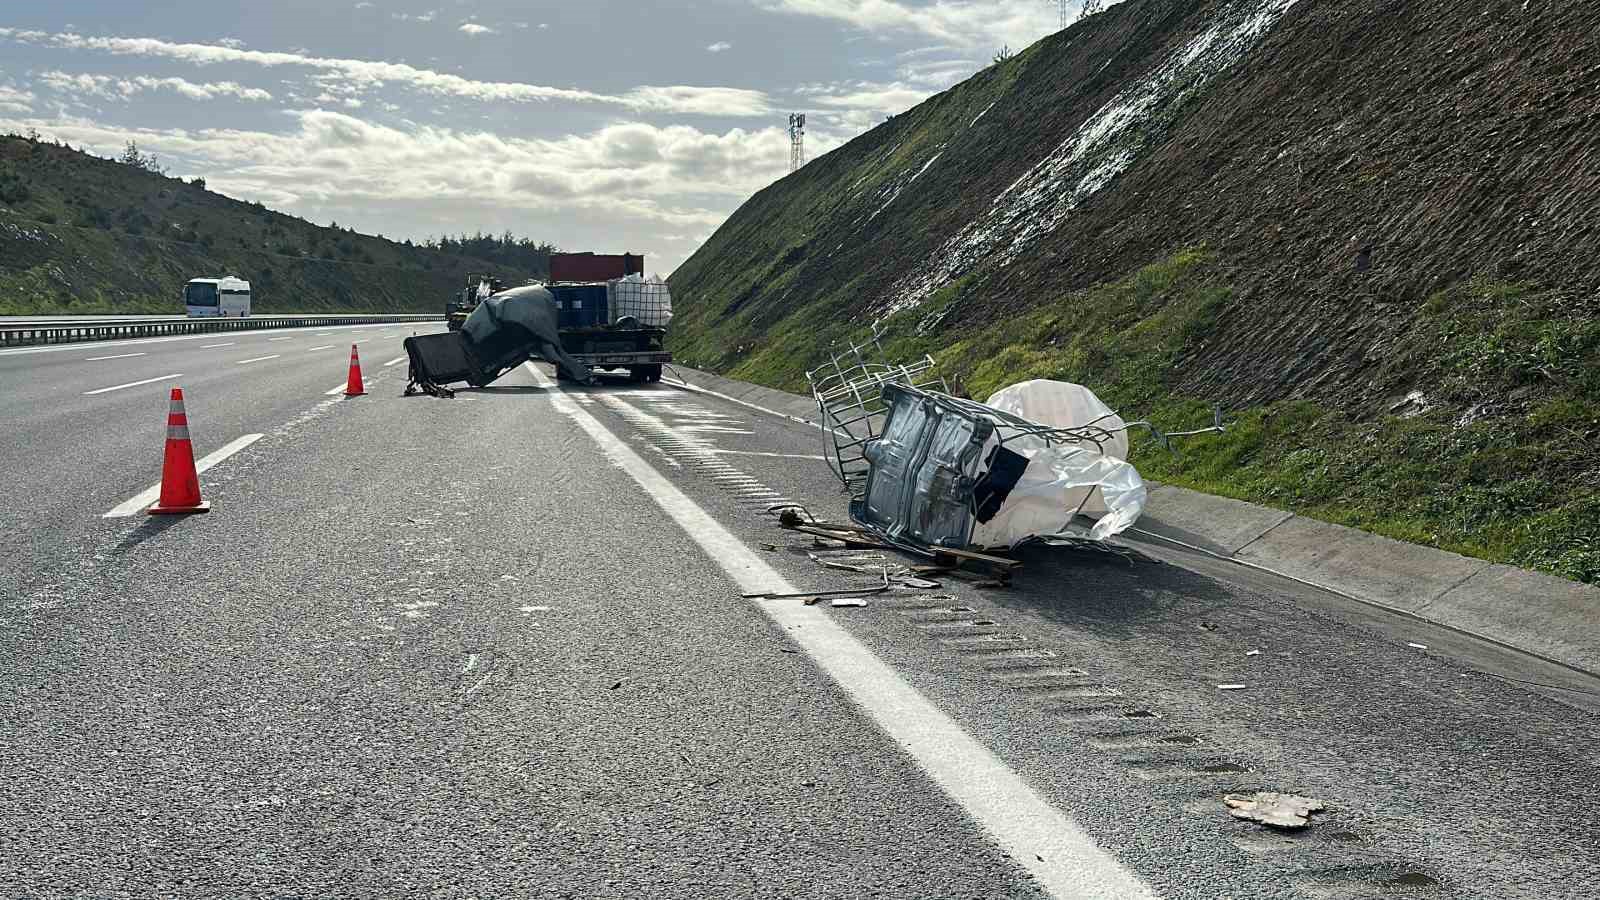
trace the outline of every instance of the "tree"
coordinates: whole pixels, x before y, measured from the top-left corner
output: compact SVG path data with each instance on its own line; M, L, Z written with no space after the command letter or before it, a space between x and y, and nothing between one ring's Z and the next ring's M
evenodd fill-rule
M167 169L159 164L157 156L153 154L144 154L139 151L136 142L129 140L117 162L163 176L167 174Z

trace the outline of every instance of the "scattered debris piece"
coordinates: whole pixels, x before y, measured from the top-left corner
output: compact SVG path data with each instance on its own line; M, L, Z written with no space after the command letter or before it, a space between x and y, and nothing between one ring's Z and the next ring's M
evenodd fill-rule
M1411 642L1407 644L1411 648L1421 650L1425 650L1429 649L1427 645L1422 644L1418 643Z
M780 548L775 544L769 543L762 543L761 546L763 550L768 551L776 551Z
M787 593L759 592L748 592L741 595L743 599L790 599L812 597L828 597L883 593L889 590L890 582L886 572L882 578L882 583L879 585L838 590L810 591Z
M1258 823L1280 829L1295 830L1311 826L1310 814L1326 810L1325 804L1319 800L1296 795L1273 792L1259 792L1252 794L1229 794L1224 797L1224 801L1233 817Z
M1240 683L1227 683L1223 684L1218 684L1217 688L1221 690L1231 691L1247 689L1247 685Z
M623 685L624 681L622 680L617 680L608 690L617 690Z
M797 654L801 651L795 648L780 648L780 652L787 654Z
M835 608L857 608L867 606L867 601L861 598L841 597L833 600L831 606Z
M1249 651L1245 654L1248 657L1252 657L1261 655L1262 651L1258 649Z
M813 596L812 597L808 597L802 602L807 606L816 606L822 598Z
M1210 632L1218 630L1218 626L1214 623L1207 621L1201 621L1197 627L1202 630Z

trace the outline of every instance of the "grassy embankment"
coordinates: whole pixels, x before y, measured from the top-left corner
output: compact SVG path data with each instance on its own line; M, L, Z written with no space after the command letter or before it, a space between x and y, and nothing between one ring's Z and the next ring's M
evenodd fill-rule
M1477 280L1431 296L1416 313L1412 337L1390 363L1437 406L1417 416L1360 415L1311 402L1287 401L1229 411L1227 433L1184 440L1179 453L1168 453L1147 439L1136 439L1133 460L1150 479L1268 505L1407 541L1595 583L1600 581L1600 462L1593 447L1600 434L1600 324L1577 303L1533 287ZM1021 379L1050 378L1090 384L1110 405L1173 430L1209 422L1209 404L1177 391L1179 359L1205 337L1232 290L1205 251L1188 249L1122 279L1061 298L1025 316L958 339L914 334L915 314L885 323L890 359L932 354L946 375L960 380L976 398ZM734 376L795 389L802 386L806 360L778 352L782 339L730 369ZM834 334L839 326L825 321L782 323L800 335Z

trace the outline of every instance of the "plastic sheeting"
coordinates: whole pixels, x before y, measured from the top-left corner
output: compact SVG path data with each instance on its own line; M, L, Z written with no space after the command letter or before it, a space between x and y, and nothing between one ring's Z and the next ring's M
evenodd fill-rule
M1008 439L1003 449L1026 459L1026 466L992 516L974 525L972 543L984 547L1010 547L1035 537L1084 536L1072 524L1078 514L1096 519L1087 537L1102 541L1131 527L1142 514L1148 492L1138 471L1123 458L1128 452L1125 422L1087 388L1067 382L1036 380L1009 386L991 396L986 406L1053 428L1093 428L1107 430L1096 443L1049 443L1042 437L1025 434ZM996 461L999 440L991 437L981 458Z

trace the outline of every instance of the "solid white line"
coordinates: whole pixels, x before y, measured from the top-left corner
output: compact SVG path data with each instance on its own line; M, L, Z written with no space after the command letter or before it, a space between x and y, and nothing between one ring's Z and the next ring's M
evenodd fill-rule
M204 472L249 446L265 435L259 434L248 434L230 443L197 461L196 466L197 474ZM102 518L115 518L132 516L141 512L156 502L159 497L161 485L157 483L138 495L104 514Z
M238 361L236 364L241 365L256 362L280 358L281 354L242 360Z
M89 396L103 394L127 388L135 387L182 377L182 372L168 375L100 389L84 392L84 396Z
M140 352L141 353L122 354L118 355L97 357L88 358L84 361L97 361L121 359L137 357L147 355L146 353Z
M203 345L200 349L207 349L225 347L234 346L235 342L230 342L228 343L223 343L208 345Z
M1052 806L1005 764L820 609L795 602L759 601L755 604L848 693L885 733L902 746L937 785L989 831L1001 847L1055 897L1121 900L1155 897L1152 890L1108 853L1097 846L1081 826ZM529 362L525 366L539 385L549 390L553 406L571 419L668 514L744 592L794 593L794 587Z
M391 367L407 360L409 356L402 356L383 364L383 367Z

